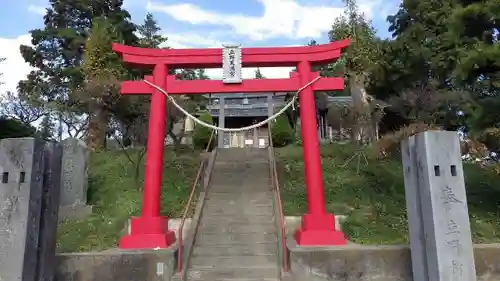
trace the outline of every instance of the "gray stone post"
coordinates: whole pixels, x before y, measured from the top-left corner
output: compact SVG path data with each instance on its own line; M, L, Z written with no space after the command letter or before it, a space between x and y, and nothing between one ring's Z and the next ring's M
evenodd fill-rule
M44 172L42 206L41 219L39 235L38 264L38 281L45 281L53 280L57 264L55 253L56 253L56 246L58 218L62 183L61 179L62 169L62 151L63 149L61 144L49 142L46 145L44 153Z
M16 139L6 139L0 140L0 172L1 176L0 189L0 280L14 280L33 281L37 280L38 258L39 241L43 194L44 152L44 142L31 138L20 138Z
M273 94L269 94L267 97L268 109L268 117L272 116L274 113L274 107L273 98Z
M476 275L470 226L467 204L458 132L434 131L429 131L416 135L402 144L406 196L414 277L414 280L431 281L476 281Z
M329 136L329 130L328 115L326 115L324 119L324 138L326 139L330 139Z
M259 148L258 139L258 128L254 128L253 131L253 147L258 148ZM256 123L255 121L254 124Z
M320 142L323 138L323 118L320 116L318 119L318 138Z
M274 94L270 94L267 96L268 110L268 117L272 116L274 113L274 98L273 100ZM270 123L269 121L268 126L271 126L272 122L274 122L274 120L270 120ZM272 136L268 136L267 146L268 144L269 146L269 138Z
M428 276L426 259L425 254L425 237L423 223L421 204L421 197L417 177L415 138L414 135L408 139L403 141L401 145L401 149L404 173L405 196L407 209L407 215L409 227L409 234L411 249L411 254L413 278L415 280L429 281Z
M89 151L85 143L81 140L73 138L68 138L60 142L62 153L62 170L60 180L61 180L60 197L59 220L67 220L84 218L92 213L92 206L87 205L88 175L88 171Z
M218 127L224 128L225 126L225 99L224 97L220 97L219 100L219 118ZM219 130L218 133L218 148L224 148L224 135L225 133L223 131Z

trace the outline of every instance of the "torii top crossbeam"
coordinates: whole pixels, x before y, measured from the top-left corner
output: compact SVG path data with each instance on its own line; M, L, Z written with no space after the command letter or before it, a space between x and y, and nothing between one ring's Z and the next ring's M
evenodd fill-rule
M349 45L349 40L343 40L326 44L311 46L287 47L264 47L242 48L242 61L243 67L295 67L300 61L309 61L312 65L329 63L341 56L341 50ZM112 50L119 54L125 62L142 65L154 65L162 63L174 68L218 68L222 67L222 48L194 49L156 49L133 47L115 43Z
M314 46L286 47L277 47L243 48L241 61L242 67L295 67L301 62L307 62L311 65L331 63L340 57L342 49L348 46L350 40L344 40L331 43ZM124 62L150 67L160 64L176 69L183 68L220 68L223 64L223 49L219 48L205 49L154 49L134 47L118 44L113 44L113 50L121 56ZM220 80L188 81L176 80L175 75L168 75L166 79L169 94L192 94L244 92L251 93L267 91L276 92L287 92L296 91L301 85L297 73L291 73L290 78L280 79L248 79L239 84L223 84ZM311 88L315 91L343 90L344 78L332 77L319 79ZM124 81L121 87L121 94L151 94L151 87L142 81ZM316 78L320 73L311 73L310 79ZM143 79L153 82L153 77L147 76Z

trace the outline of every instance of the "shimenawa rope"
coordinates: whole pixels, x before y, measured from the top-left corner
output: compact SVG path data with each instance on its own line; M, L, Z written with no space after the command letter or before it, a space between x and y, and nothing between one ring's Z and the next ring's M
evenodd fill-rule
M286 111L289 107L293 106L298 96L298 94L306 88L310 86L321 78L320 75L303 86L295 93L290 102L286 104L283 108L276 113L264 120L258 123L249 126L238 128L224 128L215 126L207 123L199 119L195 116L191 114L179 105L173 97L169 95L166 91L157 85L149 81L144 80L145 83L153 87L159 91L167 97L173 105L189 118L193 120L194 122L206 127L210 128L214 130L219 130L225 132L239 132L253 129L264 125L275 119Z

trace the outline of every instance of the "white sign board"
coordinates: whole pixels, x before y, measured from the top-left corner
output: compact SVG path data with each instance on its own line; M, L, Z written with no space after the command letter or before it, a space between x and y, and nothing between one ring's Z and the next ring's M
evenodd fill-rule
M259 139L259 147L261 148L265 147L265 141L266 143L265 139Z
M236 83L242 83L242 49L238 46L224 46L223 53L223 76L222 74L223 79L223 83L231 84Z

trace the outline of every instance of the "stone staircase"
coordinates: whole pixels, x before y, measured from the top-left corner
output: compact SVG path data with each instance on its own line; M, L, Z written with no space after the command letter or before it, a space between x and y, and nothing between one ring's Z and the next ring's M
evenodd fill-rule
M279 280L280 270L278 256L278 243L273 204L273 194L270 189L268 155L267 149L233 148L219 150L215 164L210 185L206 195L206 199L196 236L192 255L188 265L187 276L188 281L202 280L211 281L274 281Z

